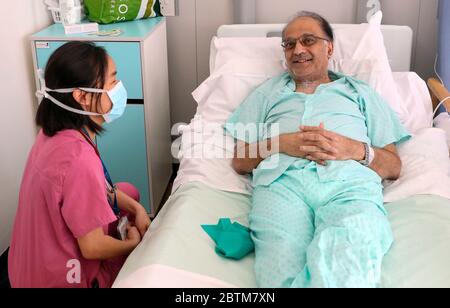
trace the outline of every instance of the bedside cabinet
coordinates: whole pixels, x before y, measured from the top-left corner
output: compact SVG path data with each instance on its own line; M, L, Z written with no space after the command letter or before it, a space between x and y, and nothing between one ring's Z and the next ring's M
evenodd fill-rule
M39 68L45 70L46 63L51 55L57 48L70 41L90 41L105 48L108 53L115 61L118 72L118 80L122 80L128 92L128 105L123 117L110 124L105 124L106 132L97 138L97 143L102 157L109 171L114 182L129 182L136 186L141 194L141 202L152 217L154 217L162 199L172 174L171 139L171 128L169 103L168 67L167 52L166 21L163 17L100 26L101 31L120 29L124 32L119 37L104 37L85 34L73 35L65 35L63 25L55 24L33 35L31 39L35 69ZM36 82L39 86L39 82L36 75Z

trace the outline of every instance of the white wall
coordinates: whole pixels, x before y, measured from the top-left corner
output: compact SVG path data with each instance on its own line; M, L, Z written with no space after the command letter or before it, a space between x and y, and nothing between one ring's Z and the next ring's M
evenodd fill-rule
M181 0L179 3L179 16L167 18L168 52L171 111L171 116L172 124L187 121L195 114L196 109L196 105L190 94L197 86L197 65L196 6L196 0Z
M206 79L209 75L209 53L211 40L220 25L234 23L234 9L233 0L179 0L179 17L168 17L168 40L171 113L172 124L183 122L189 122L194 115L196 111L197 106L191 95L198 85Z
M284 23L295 13L302 10L312 11L321 14L332 23L353 23L357 9L356 0L281 0L277 1L269 0L256 0L256 23Z
M0 194L1 198L0 207L0 254L4 252L9 245L12 225L17 207L19 187L25 163L30 149L34 141L36 133L36 128L34 124L34 116L36 108L36 101L34 96L35 88L33 73L32 56L29 40L31 34L45 27L52 22L41 0L21 0L19 1L3 1L0 12L0 18L3 25L0 30L0 36L2 43L0 50L0 105L2 110L0 125Z
M418 22L418 30L416 34L415 59L414 57L413 68L423 78L429 78L435 75L434 64L438 48L438 30L439 26L437 18L437 15L439 0L421 0L420 12Z
M437 18L438 0L397 0L393 1L383 0L381 2L384 13L384 19L383 23L397 25L408 25L413 29L414 35L412 61L412 70L418 73L424 80L434 75L434 63L437 50L438 34L438 23Z

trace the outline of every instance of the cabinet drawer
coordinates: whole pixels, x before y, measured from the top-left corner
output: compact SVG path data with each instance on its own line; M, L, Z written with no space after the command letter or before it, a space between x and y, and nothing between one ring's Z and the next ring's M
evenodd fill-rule
M105 48L108 53L114 60L116 64L118 72L118 79L122 81L128 92L129 99L136 99L140 100L144 98L143 95L142 80L140 43L136 42L95 42L95 44ZM68 42L66 41L36 41L36 50L37 64L39 68L44 69L52 53L61 46Z

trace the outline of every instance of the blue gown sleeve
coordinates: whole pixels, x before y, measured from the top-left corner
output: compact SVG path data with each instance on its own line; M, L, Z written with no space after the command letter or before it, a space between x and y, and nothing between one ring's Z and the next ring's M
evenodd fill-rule
M225 124L225 131L235 139L251 144L261 141L263 139L267 105L268 101L267 97L259 91L255 89L234 112L230 117Z
M373 147L379 148L383 148L391 144L398 145L410 139L411 136L402 124L395 113L379 94L369 87L366 87L367 95L363 99L362 110L366 118L366 123L368 130L368 135Z

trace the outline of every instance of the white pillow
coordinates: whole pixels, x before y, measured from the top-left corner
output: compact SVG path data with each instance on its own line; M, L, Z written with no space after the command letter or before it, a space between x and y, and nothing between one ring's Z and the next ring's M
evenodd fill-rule
M221 190L246 194L250 194L252 190L249 178L249 176L242 176L236 173L232 167L232 159L234 155L234 138L223 133L223 125L216 123L203 120L200 116L196 116L188 126L179 128L182 135L181 147L179 153L180 167L172 189L173 193L181 186L186 183L193 182L200 182L211 187Z
M281 46L281 37L265 38L267 37L228 37L222 38L214 37L211 44L210 67L210 71L212 75L223 66L234 59L242 58L246 59L261 60L272 62L278 62L282 64L284 60L284 54L283 49Z
M402 170L400 178L396 182L385 181L384 197L384 201L388 203L398 201L416 195L427 195L431 194L450 199L450 162L445 131L435 128L428 128L420 131L410 140L399 146L399 154L402 160Z
M370 20L368 24L364 24L341 27L334 29L336 40L334 53L330 63L330 69L358 79L367 83L381 95L386 100L397 115L402 123L406 125L408 123L409 113L402 98L399 94L394 81L381 30L382 11L378 11Z
M409 118L406 123L404 123L409 132L414 133L425 128L429 128L432 127L433 110L432 103L429 91L425 81L418 76L415 72L394 72L393 77L399 93L405 104L407 110L411 116Z
M201 116L203 120L217 123L224 124L238 106L260 85L269 79L284 72L280 60L276 61L253 59L233 58L223 65L195 90L192 94L198 105L197 116Z
M179 154L180 168L172 190L176 191L183 183L198 181L210 186L221 190L249 194L252 190L248 176L239 176L232 167L232 160L234 153L234 138L224 133L223 126L226 121L248 95L261 84L272 77L280 74L284 71L280 61L272 62L265 60L233 59L223 65L192 93L198 104L197 114L189 125L180 129L182 136L182 144Z

